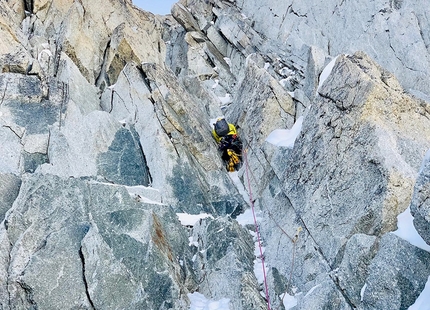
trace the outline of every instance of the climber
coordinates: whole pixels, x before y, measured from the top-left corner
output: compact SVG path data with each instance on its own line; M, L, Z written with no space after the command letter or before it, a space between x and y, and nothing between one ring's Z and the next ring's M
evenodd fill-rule
M242 148L242 143L239 139L237 135L237 131L234 125L229 123L223 118L218 118L216 122L213 125L214 127L212 131L213 136L218 145L218 149L222 152L222 159L228 163L226 167L228 171L232 172L238 169L241 161L240 160Z

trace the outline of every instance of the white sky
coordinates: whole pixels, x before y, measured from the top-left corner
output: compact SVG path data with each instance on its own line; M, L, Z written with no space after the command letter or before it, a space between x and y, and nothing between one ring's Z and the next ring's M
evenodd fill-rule
M178 2L178 0L132 0L134 5L135 5L141 8L146 11L149 11L155 14L163 15L170 14L171 8L172 7L174 3Z

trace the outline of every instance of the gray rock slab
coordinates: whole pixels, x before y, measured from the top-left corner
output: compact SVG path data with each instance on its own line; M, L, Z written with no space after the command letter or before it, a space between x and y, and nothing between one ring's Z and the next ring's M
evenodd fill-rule
M317 243L324 248L323 253L334 269L338 264L338 254L348 238L357 232L377 236L394 229L397 222L397 215L404 211L409 204L415 176L418 169L416 162L428 148L429 141L416 131L415 125L429 122L424 116L418 123L420 103L409 97L403 97L393 77L388 75L385 84L383 70L362 53L354 56L338 59L337 64L319 91L320 97L316 99L304 121L302 130L290 155L285 178L286 193L294 207L299 213ZM416 150L414 154L402 151L403 145ZM402 122L397 122L395 115L402 115ZM390 104L386 104L388 97L392 99ZM402 190L397 190L399 183Z
M17 176L13 174L0 174L0 222L3 221L5 215L7 211L11 208L13 203L18 195L21 184L21 179Z
M430 253L420 249L412 245L393 234L387 234L380 240L378 253L372 261L368 270L369 275L366 280L366 286L363 291L362 296L362 304L364 309L406 309L413 304L424 288L430 273Z
M225 217L221 217L214 219L205 219L200 221L194 226L192 238L193 243L196 247L195 269L199 270L199 275L201 282L199 292L215 300L223 298L229 298L231 306L235 309L266 309L267 305L259 292L259 285L253 271L254 251L254 242L249 232L235 221Z
M360 305L362 297L361 296L361 291L366 282L369 271L368 270L370 265L378 250L378 237L361 234L354 234L348 241L345 247L342 261L338 268L331 272L331 276L335 282L346 295L351 304L356 306Z
M159 203L138 201L130 195L125 187L80 179L66 178L50 175L33 174L25 177L19 195L1 227L0 238L6 241L8 255L4 257L7 269L0 273L1 293L7 292L9 305L18 308L28 308L57 309L67 304L73 307L117 308L180 309L188 301L182 298L180 292L196 289L187 235L170 207Z
M12 128L3 125L0 129L0 142L2 146L0 150L0 173L8 173L19 174L21 170L20 167L20 163L21 151L23 148L20 137L16 133Z
M428 82L423 78L429 71L428 35L421 35L423 29L428 28L429 23L425 1L375 1L370 5L366 1L362 1L340 4L336 1L321 2L317 1L297 2L291 0L282 2L271 0L265 0L258 3L257 10L254 3L249 1L239 1L236 5L241 8L241 12L252 22L256 31L273 40L285 42L285 46L288 54L295 54L302 45L315 46L331 56L336 56L342 53L348 53L352 54L360 50L365 52L398 77L405 89L417 89L428 94ZM349 35L345 41L345 33Z
M428 152L424 159L416 181L410 207L411 213L414 218L413 222L416 229L420 235L424 240L428 244L430 244L430 205L429 201L430 193L430 157Z

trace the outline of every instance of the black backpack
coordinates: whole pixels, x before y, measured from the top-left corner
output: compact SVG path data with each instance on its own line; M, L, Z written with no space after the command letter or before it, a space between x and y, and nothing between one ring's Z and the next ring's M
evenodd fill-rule
M220 137L226 136L229 132L229 126L226 120L224 119L219 119L214 125L214 129L217 135Z

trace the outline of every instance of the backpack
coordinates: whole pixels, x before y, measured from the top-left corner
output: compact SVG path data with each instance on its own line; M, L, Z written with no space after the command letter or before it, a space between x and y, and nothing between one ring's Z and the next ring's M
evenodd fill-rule
M219 119L214 125L214 129L217 135L220 137L226 136L229 132L230 131L229 126L226 120L224 119Z

